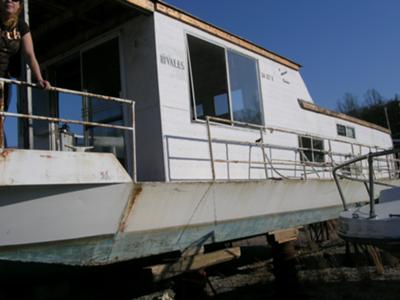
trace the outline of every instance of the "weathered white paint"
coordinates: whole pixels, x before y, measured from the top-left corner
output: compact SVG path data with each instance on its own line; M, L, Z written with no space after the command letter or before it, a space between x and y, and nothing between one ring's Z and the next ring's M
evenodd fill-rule
M357 142L367 145L355 149L340 141L332 142L333 152L364 154L370 150L368 145L386 148L391 146L390 136L382 132L301 109L298 103L299 98L312 102L300 73L159 13L151 16L140 16L121 27L121 44L126 66L124 66L127 98L133 98L137 104L137 127L138 178L142 180L156 180L161 182L134 184L115 158L110 154L8 150L0 153L0 259L84 265L110 263L183 249L190 245L210 243L242 238L275 230L335 218L341 209L339 195L332 180L273 180L247 181L265 178L264 170L257 165L216 163L216 179L229 179L225 182L211 182L212 175L205 122L192 120L186 42L186 32L252 57L258 61L265 125L269 127L297 130L296 134L268 130L263 132L267 144L298 148L298 133L345 141L350 139L337 137L336 123L356 127ZM215 159L222 159L263 161L261 149L230 143L213 143ZM218 124L211 127L213 138L227 139L238 142L253 142L261 137L258 130ZM343 189L351 203L367 200L368 196L363 185L355 182L344 182ZM292 150L267 149L271 159L299 160ZM171 57L177 61L176 66L165 64L162 57ZM173 180L190 180L191 182L170 183Z
M336 218L342 208L338 193L332 180L311 180L264 180L250 182L246 181L234 182L141 183L133 193L134 185L125 184L88 187L84 185L49 187L54 196L43 196L48 187L42 186L33 193L28 188L15 187L11 193L15 199L0 209L0 237L5 248L0 247L0 259L85 265L92 264L105 264L183 249L194 244L205 244L241 238L284 228ZM367 200L368 196L363 185L359 183L343 181L342 187L350 203ZM65 195L59 191L70 189ZM31 195L28 201L24 201L27 195Z
M107 153L62 152L48 151L37 151L8 149L0 151L0 186L37 185L68 184L74 184L78 183L85 184L106 184L127 182L131 182L131 178L125 170L120 164L113 154Z
M165 162L168 180L184 180L211 179L210 163L206 163L210 158L207 142L207 131L204 122L192 120L191 111L190 88L186 39L186 33L199 37L226 48L232 49L257 60L259 67L259 74L263 103L263 116L267 127L281 128L291 130L296 130L299 134L288 134L265 131L265 143L298 148L298 142L297 135L302 134L312 135L325 139L325 150L329 149L327 139L337 139L347 142L355 142L373 147L388 148L392 146L390 135L385 133L346 121L304 110L298 105L298 99L313 101L299 72L281 65L200 30L159 13L154 13L158 70L158 78L161 110L162 130L164 141ZM253 142L260 137L259 131L217 124L212 126L213 137L223 139ZM257 179L265 178L265 173L245 165L229 166L225 165L217 166L216 174L218 179ZM249 148L225 147L214 143L214 154L217 158L224 159L234 157L241 160L247 160L251 152ZM356 139L337 136L336 125L337 123L354 127L356 132ZM336 142L332 147L333 151L345 154L358 154L348 144ZM163 63L160 57L161 53L183 63L184 68L175 68ZM274 158L285 159L294 159L294 153L289 151L274 151ZM369 152L368 147L363 147L359 152ZM344 157L336 157L340 162ZM262 161L261 154L258 161Z
M117 232L121 217L132 190L132 183L108 184L76 184L53 185L0 187L0 247L7 246L42 243L85 238L95 236L112 235Z
M367 243L376 240L400 240L400 217L390 217L389 214L400 215L400 201L394 201L386 203L377 204L375 208L376 218L371 219L369 216L369 205L364 206L347 211L340 214L339 223L339 233L343 236L350 239L361 239Z

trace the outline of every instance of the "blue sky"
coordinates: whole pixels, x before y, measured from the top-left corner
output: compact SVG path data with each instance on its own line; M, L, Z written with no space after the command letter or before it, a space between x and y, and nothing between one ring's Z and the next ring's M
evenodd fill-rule
M314 100L317 104L330 109L336 109L337 103L347 92L355 94L361 102L367 89L376 88L386 99L400 93L400 0L288 0L229 1L225 0L167 0L168 3L184 10L206 21L249 40L263 47L302 64L301 73Z

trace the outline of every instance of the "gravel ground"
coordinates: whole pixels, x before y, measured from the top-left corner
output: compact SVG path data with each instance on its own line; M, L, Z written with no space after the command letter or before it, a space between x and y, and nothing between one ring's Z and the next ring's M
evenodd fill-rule
M135 299L146 300L161 299L165 300L178 299L211 299L222 300L249 299L253 300L262 299L283 299L289 297L297 300L308 299L312 300L316 299L337 300L343 299L350 300L396 300L400 299L400 266L398 260L386 253L380 252L384 269L379 271L370 257L364 252L360 250L352 254L350 262L346 259L344 243L329 245L318 251L309 251L301 249L296 260L296 267L299 284L295 287L291 286L277 287L274 281L273 267L271 259L264 257L250 263L243 262L229 263L222 266L215 267L207 271L209 282L206 286L204 294L195 290L180 297L171 289L167 289Z
M297 282L286 281L280 285L276 283L271 255L271 247L266 244L265 237L256 241L249 241L229 246L241 246L242 252L240 259L213 267L206 270L207 277L196 274L188 275L155 285L151 284L147 277L146 273L135 271L134 265L115 266L110 269L67 272L67 279L62 279L55 270L42 279L34 274L45 274L42 269L33 269L34 275L24 280L10 277L10 271L14 269L0 264L0 269L6 274L0 278L0 300L26 299L33 300L93 299L116 300L179 300L214 299L218 300L233 299L294 299L298 300L315 299L338 300L342 299L351 300L400 300L400 267L399 260L384 252L379 253L382 268L377 267L375 256L367 252L370 248L358 246L351 246L351 255L345 255L346 249L344 242L334 238L317 244L302 236L296 243L297 256L293 260L298 280Z

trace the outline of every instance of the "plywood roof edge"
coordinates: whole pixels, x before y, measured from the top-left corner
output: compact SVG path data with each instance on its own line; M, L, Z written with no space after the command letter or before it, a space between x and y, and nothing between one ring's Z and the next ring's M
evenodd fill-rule
M311 102L306 101L298 98L298 102L301 108L306 110L325 115L344 120L353 123L380 131L386 133L391 134L391 131L388 129L373 123L356 118L345 114L329 110L321 107Z
M155 8L155 4L154 1L148 0L123 0L130 4L132 4L145 10L150 12L154 12Z
M245 39L224 30L202 20L190 14L163 1L158 1L156 0L154 4L155 4L155 11L162 13L168 16L181 21L187 24L197 28L221 38L260 55L267 58L286 66L297 71L301 68L301 65L293 61L271 51L261 47Z

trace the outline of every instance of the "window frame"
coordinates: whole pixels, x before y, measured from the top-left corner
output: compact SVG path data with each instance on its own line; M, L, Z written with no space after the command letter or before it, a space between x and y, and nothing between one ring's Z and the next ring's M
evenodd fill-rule
M259 62L257 58L250 56L230 47L203 37L198 35L191 32L184 32L188 66L188 74L189 90L189 94L191 98L191 119L196 122L203 123L207 121L203 119L197 117L196 98L194 86L194 81L192 71L192 64L190 54L190 50L189 46L188 37L189 36L196 38L215 46L219 47L224 50L225 65L226 69L228 97L229 113L230 119L226 120L233 122L230 126L241 127L233 123L237 121L234 118L232 103L231 81L230 74L230 68L229 64L228 55L229 51L236 54L243 56L255 62L255 65L257 82L256 84L258 88L260 100L260 104L261 124L250 123L248 122L246 123L257 126L265 126L264 107Z
M336 134L341 137L351 138L352 139L356 139L356 131L355 127L338 123L336 123ZM344 131L345 133L344 135L339 133L339 126L344 127ZM350 130L353 134L354 135L349 135L348 133Z
M325 155L326 157L325 148L325 140L322 138L310 136L299 135L298 138L299 144L299 148L301 148L300 156L301 162L310 163L315 163L322 164L326 162ZM311 148L309 148L306 150L304 150L303 141L303 139L309 139ZM321 142L322 148L323 149L315 149L314 151L314 140L317 140ZM323 155L323 160L321 161L317 161L316 162L314 153L316 152ZM306 151L310 151L311 153L312 160L309 160L306 154ZM306 156L307 160L304 159L304 156Z

